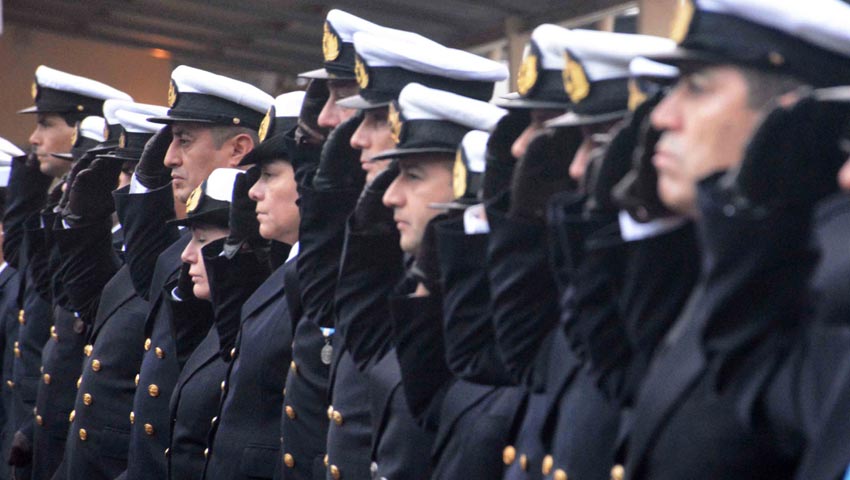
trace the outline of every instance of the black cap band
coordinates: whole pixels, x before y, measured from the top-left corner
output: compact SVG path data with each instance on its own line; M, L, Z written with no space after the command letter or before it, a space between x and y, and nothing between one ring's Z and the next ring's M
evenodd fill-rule
M106 155L104 157L128 161L138 161L148 140L154 135L153 133L131 132L124 132L121 135L117 148Z
M355 79L355 51L353 43L344 42L340 42L339 55L332 61L325 61L323 65L328 74L330 79Z
M713 56L716 63L726 62L781 73L785 73L818 87L850 84L850 64L845 57L778 30L760 25L734 16L701 10L697 10L693 17L687 34L680 46L683 49Z
M446 91L470 98L483 101L489 101L493 94L494 82L486 81L459 80L446 77L415 72L398 67L367 67L368 81L365 87L361 86L359 94L362 98L372 103L384 103L397 99L402 89L410 83L418 83L430 88Z
M566 107L570 101L564 89L562 70L541 70L535 83L531 90L520 97L524 99L558 102L563 102Z
M455 151L465 135L471 130L467 127L446 121L436 120L412 120L403 122L400 134L400 141L396 147L398 149L418 149L422 148L445 149L451 152Z
M195 93L186 93L180 92L175 103L168 112L168 118L177 121L195 121L212 123L229 126L239 126L257 130L265 114L242 105L211 95Z
M104 100L60 90L38 86L35 101L35 105L37 109L34 113L82 113L93 114L99 116L103 115L102 111Z
M628 106L629 93L628 88L628 80L623 78L618 79L613 79L596 81L592 82L589 95L578 103L574 104L571 109L574 113L581 115L590 115L611 113L626 110Z

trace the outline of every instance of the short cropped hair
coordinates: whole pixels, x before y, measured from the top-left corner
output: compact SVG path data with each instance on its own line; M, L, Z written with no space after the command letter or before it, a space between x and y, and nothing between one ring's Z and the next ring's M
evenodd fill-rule
M783 73L769 72L746 67L740 67L743 76L748 86L748 103L751 108L755 109L759 109L764 107L775 98L804 86L805 83L794 77Z
M251 137L255 146L259 144L259 139L257 131L246 127L236 126L210 126L210 132L216 149L220 149L226 141L240 134L245 134Z

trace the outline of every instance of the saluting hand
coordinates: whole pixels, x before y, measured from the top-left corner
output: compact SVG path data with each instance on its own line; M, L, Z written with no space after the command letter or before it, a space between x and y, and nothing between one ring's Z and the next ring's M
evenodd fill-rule
M554 194L576 188L576 184L569 175L569 166L583 139L580 129L573 127L540 132L529 144L523 157L518 163L513 173L511 184L512 197L508 215L513 218L519 218L530 221L541 222L545 220L546 209L551 198Z
M165 166L164 161L167 152L172 140L172 130L170 125L167 125L148 140L144 148L135 171L135 177L143 186L149 189L156 189L167 185L171 180L171 173L169 168Z
M67 189L68 193L68 202L61 213L63 218L71 224L101 220L109 217L115 209L112 191L116 188L122 164L119 160L104 158L98 158L87 168L75 175L73 182Z
M363 119L363 113L359 113L341 123L329 134L322 150L318 167L313 182L314 188L318 190L351 189L360 189L365 181L365 174L359 163L360 151L351 146L350 141L352 136L359 126Z
M837 174L848 156L840 149L840 140L846 131L850 114L850 102L821 101L806 92L801 92L802 97L791 106L779 105L765 117L746 149L743 161L738 169L729 171L720 183L728 187L732 194L734 202L741 206L754 206L771 209L791 206L808 207L838 189Z
M530 113L524 109L510 110L509 113L500 119L488 140L486 154L486 168L483 181L482 191L484 201L494 198L509 188L513 172L517 159L512 156L511 149L513 144L530 122Z
M392 162L384 171L380 172L372 182L364 188L357 202L353 215L353 228L359 232L380 234L397 232L393 218L393 210L383 205L383 197L387 189L399 174L398 162Z
M673 214L660 200L657 187L658 177L656 169L652 162L655 151L655 147L661 135L661 131L654 129L649 120L649 115L663 98L663 93L660 92L643 104L635 112L631 121L631 126L638 128L636 142L632 156L632 166L619 183L613 187L612 195L614 203L629 213L631 217L640 222L648 222L655 219L669 216Z
M259 178L261 170L258 166L254 166L246 172L237 175L234 182L231 205L229 213L229 224L230 232L223 248L224 255L232 259L245 244L255 249L265 246L267 242L259 235L259 224L256 217L256 202L248 196L249 190Z

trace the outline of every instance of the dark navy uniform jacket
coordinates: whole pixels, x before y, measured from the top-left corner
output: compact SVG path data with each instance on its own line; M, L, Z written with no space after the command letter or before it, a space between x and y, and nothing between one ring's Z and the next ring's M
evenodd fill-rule
M127 470L122 479L162 479L167 477L166 451L171 444L171 419L169 402L183 366L207 333L212 322L209 304L193 298L180 302L171 297L181 266L180 255L190 238L187 231L180 236L177 229L165 223L174 217L171 185L142 194L128 194L129 187L115 192L116 208L124 231L126 248L125 257L136 292L151 303L145 322L145 339L142 346L144 351L138 379L138 387L134 396Z
M376 234L355 232L349 223L335 303L338 311L337 327L354 362L367 376L369 383L372 429L371 471L373 478L430 478L430 454L435 434L421 427L411 413L402 383L402 374L392 342L392 323L390 319L388 294L394 287L403 272L402 256L398 244L398 233Z
M2 420L2 433L0 433L0 455L8 456L12 438L16 430L12 416L14 399L12 390L7 383L12 381L15 343L18 337L18 317L20 309L17 303L20 283L19 276L14 268L7 263L0 274L0 323L1 327L0 332L0 343L3 349L2 359L3 363L3 375L0 396L3 411ZM8 469L0 469L0 478L7 478Z
M226 479L273 478L280 454L280 420L283 409L284 395L283 391L292 358L293 325L285 293L288 287L285 283L286 271L295 268L295 261L280 266L243 304L241 325L226 378L226 385L210 437L210 451L204 477L210 479Z
M13 389L13 402L12 417L16 429L24 434L32 442L34 422L33 409L35 405L38 384L41 379L40 371L42 348L50 337L50 327L53 323L50 299L34 287L39 280L44 284L47 273L48 250L38 211L44 206L51 178L40 173L37 167L27 167L25 157L14 158L7 192L8 200L4 214L4 241L3 248L5 260L20 272L19 305L19 326L18 337L13 347L14 362L12 379L7 381L6 386ZM27 469L18 469L17 474L26 478L30 475Z
M123 237L120 230L110 233L109 224L89 224L57 232L63 237L59 245L68 247L62 259L69 264L65 268L76 274L65 283L72 303L85 322L90 324L87 342L83 349L82 373L77 381L76 398L69 419L71 423L68 434L64 459L54 478L92 478L113 479L126 469L133 395L136 389L135 378L140 366L144 333L144 320L149 305L136 294L130 276L129 267L124 266L108 279L104 278L109 270L98 265L108 266L111 260L116 259L123 242L115 239Z

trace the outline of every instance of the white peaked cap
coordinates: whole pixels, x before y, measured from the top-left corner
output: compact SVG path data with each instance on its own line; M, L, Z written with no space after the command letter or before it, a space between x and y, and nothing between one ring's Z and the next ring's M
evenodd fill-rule
M105 141L104 132L106 125L105 118L98 116L87 116L80 122L79 131L79 136L97 141L99 143Z
M294 91L286 93L280 95L274 99L275 115L277 117L299 117L306 91Z
M461 147L465 154L468 163L467 166L468 171L475 173L484 173L486 166L485 156L490 133L479 130L472 130L465 135L461 143Z
M564 64L564 52L570 46L569 42L570 38L570 30L553 24L542 24L535 28L531 35L530 41L534 43L540 51L540 63L542 68L548 70L563 70ZM528 56L531 52L530 44L525 46L524 57Z
M221 98L264 114L274 101L273 97L251 84L203 70L181 64L173 70L171 77L180 93L196 93L209 95Z
M21 156L25 155L25 152L21 150L15 145L11 142L4 138L0 137L0 160L4 161L9 160L13 157Z
M764 26L778 30L795 37L800 38L820 47L850 57L850 6L845 2L836 0L697 0L696 4L700 10L739 17Z
M36 83L41 87L64 91L97 99L119 99L132 101L132 97L126 93L103 83L88 78L67 73L42 65L36 69L35 73Z
M154 123L147 120L153 116L161 116L166 114L168 109L166 107L147 104L131 103L115 111L114 115L124 130L129 133L157 133L163 126L160 124Z
M448 48L433 42L419 43L381 36L365 32L356 32L354 36L355 51L371 67L398 67L415 72L440 76L459 80L498 81L508 77L508 69L502 64L462 50Z
M116 125L119 123L115 114L119 110L124 108L135 103L130 100L108 99L103 104L103 115L108 125Z
M396 40L403 40L416 43L417 42L428 43L439 45L435 42L419 34L412 32L382 26L366 20L341 10L337 9L330 10L326 17L326 21L331 25L339 36L340 40L347 43L353 43L355 33L362 32L391 37Z
M606 32L587 30L571 30L568 50L570 57L574 57L584 68L591 82L619 78L628 78L630 74L629 66L632 59L639 56L652 56L671 52L676 48L676 44L672 40L655 36Z
M664 79L672 79L677 78L680 74L679 69L671 65L658 62L642 57L637 57L632 60L629 66L631 77L636 78L641 78L646 77Z
M24 155L25 153L16 146L4 138L0 138L0 187L7 187L11 170L11 166L12 158Z
M412 83L402 89L399 99L399 106L405 121L420 120L441 120L451 122L474 130L492 130L507 111L489 103L426 87L420 84Z
M205 195L216 200L230 202L232 201L232 194L236 176L244 172L241 170L233 168L219 168L214 170L205 181L206 185L204 190Z

